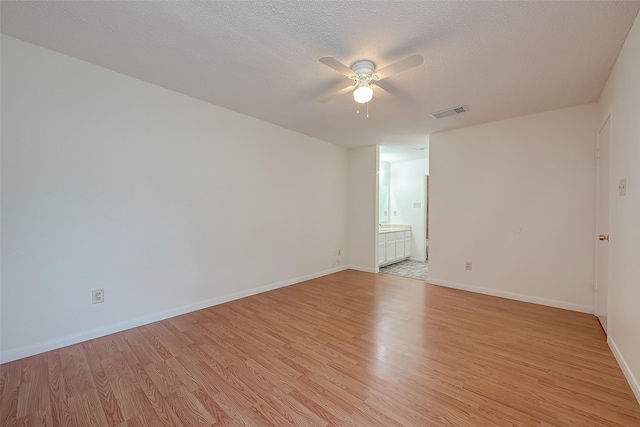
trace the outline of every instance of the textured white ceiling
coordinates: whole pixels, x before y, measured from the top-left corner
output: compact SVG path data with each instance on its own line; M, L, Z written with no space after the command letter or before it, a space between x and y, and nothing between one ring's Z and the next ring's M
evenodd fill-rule
M596 101L640 6L640 1L559 1L553 2L431 1L157 1L15 2L1 1L1 30L6 34L287 128L346 147L374 144L420 144L428 133ZM332 56L349 66L358 59L370 59L381 68L416 52L424 56L425 64L382 81L380 85L395 95L392 102L382 103L375 99L369 105L369 118L356 112L356 105L349 94L326 104L318 102L319 97L348 85L349 80L317 61L322 56ZM462 104L470 106L469 113L437 120L428 114Z

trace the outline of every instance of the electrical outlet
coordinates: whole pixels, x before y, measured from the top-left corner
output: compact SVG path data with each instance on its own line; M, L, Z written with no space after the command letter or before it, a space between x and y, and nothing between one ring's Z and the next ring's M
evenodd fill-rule
M626 178L624 178L619 181L618 190L619 188L619 196L625 196L626 194Z
M103 303L104 301L104 289L98 289L92 291L92 303L94 304Z
M472 270L472 262L470 261L466 261L465 264L465 270Z

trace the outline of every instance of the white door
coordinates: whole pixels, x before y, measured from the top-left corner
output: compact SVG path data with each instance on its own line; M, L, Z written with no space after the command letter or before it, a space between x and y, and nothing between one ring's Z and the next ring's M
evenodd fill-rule
M391 237L390 239L391 234L387 234L386 240L385 258L386 262L391 262L395 261L396 257L396 247L395 240Z
M404 259L404 234L401 232L396 232L398 233L394 233L395 237L396 247L396 260L400 260Z
M596 230L597 234L596 249L596 281L595 304L595 314L599 319L605 332L607 332L607 326L608 312L607 307L608 293L609 257L609 194L610 136L610 119L609 117L598 134L597 146L597 175Z
M411 232L409 231L405 231L404 234L404 257L408 259L411 255L411 237L408 237L407 238L407 234L411 236Z
M384 264L386 260L385 251L385 242L384 235L379 235L378 248L378 264L380 265Z

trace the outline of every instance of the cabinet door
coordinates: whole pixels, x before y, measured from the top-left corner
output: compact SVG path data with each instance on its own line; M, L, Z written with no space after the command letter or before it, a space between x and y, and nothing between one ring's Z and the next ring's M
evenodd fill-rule
M404 242L404 254L406 258L409 258L411 254L411 239L405 237Z
M400 260L404 258L405 249L404 248L404 236L403 232L396 232L398 233L394 233L395 237L396 249L396 260Z
M396 244L395 240L392 238L388 240L390 241L386 241L385 246L386 246L385 253L385 261L388 262L392 262L396 260Z
M379 265L385 264L386 260L385 252L386 246L385 241L383 240L384 241L378 243L378 261Z
M404 241L405 240L401 239L400 240L396 240L395 244L396 248L396 260L402 260L404 257Z

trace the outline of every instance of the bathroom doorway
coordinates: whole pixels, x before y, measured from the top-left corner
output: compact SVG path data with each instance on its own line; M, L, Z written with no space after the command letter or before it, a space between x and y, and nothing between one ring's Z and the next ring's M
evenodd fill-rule
M421 147L380 147L379 178L379 228L377 253L380 273L397 275L426 281L428 277L428 239L428 170L429 166L428 153L428 145L423 142Z

